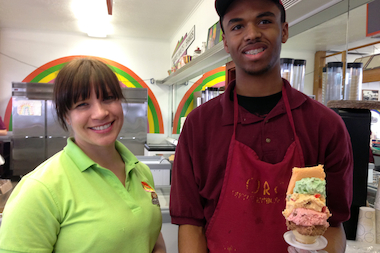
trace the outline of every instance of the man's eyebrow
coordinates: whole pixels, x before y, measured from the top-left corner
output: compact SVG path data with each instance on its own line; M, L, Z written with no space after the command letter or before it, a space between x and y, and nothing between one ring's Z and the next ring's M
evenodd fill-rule
M228 26L229 26L235 23L240 22L244 19L241 18L234 18L230 20L229 21L227 25Z
M268 17L275 17L275 14L273 12L267 11L269 12L259 13L261 14L257 15L257 18Z
M264 12L257 15L256 18L271 17L275 17L275 14L273 12L267 11L268 12ZM243 21L243 18L232 18L227 24L227 26L229 26L235 23Z

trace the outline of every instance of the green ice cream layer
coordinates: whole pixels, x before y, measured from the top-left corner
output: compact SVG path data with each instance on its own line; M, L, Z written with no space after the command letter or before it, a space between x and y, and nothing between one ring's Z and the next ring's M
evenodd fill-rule
M296 182L293 191L294 193L305 194L320 194L326 197L326 193L325 188L326 188L326 184L325 180L322 180L318 178L304 178Z

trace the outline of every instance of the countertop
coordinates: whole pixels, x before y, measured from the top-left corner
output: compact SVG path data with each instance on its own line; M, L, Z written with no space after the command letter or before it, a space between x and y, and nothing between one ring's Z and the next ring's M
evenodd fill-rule
M345 253L360 253L364 252L369 253L380 253L380 244L373 244L361 242L357 241L347 240L347 245Z
M327 102L327 107L331 108L344 109L368 109L370 110L375 109L380 109L380 101L366 101L348 100L331 100Z

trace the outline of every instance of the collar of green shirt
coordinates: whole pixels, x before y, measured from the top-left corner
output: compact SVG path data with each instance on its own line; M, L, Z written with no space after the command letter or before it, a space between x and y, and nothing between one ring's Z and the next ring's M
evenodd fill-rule
M67 146L64 149L65 152L72 160L82 172L86 170L92 166L97 164L84 153L74 142L74 138L70 137L67 142ZM117 150L121 156L127 168L127 173L134 168L137 163L139 163L139 160L133 155L134 154L127 149L123 144L116 140L115 145Z

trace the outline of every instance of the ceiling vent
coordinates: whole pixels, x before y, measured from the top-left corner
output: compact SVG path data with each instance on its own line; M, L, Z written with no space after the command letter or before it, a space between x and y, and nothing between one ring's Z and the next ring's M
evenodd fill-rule
M303 0L282 0L283 5L285 9L286 10L298 3L302 1Z

